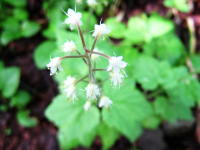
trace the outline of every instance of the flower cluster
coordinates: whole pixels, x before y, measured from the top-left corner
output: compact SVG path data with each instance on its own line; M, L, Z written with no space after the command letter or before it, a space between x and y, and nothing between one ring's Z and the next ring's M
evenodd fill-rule
M76 51L79 55L72 56L68 55L63 57L58 57L52 58L49 64L47 64L47 68L50 69L50 75L54 75L58 71L62 71L61 62L63 59L76 58L80 58L84 60L84 62L88 67L88 74L81 78L77 80L77 79L71 76L68 76L64 82L64 91L66 95L67 98L73 100L77 99L77 89L76 85L80 82L87 78L89 79L88 84L85 88L86 98L87 98L86 102L83 107L85 111L89 110L93 103L98 103L98 107L102 108L108 108L112 105L112 101L109 97L105 96L102 94L102 90L96 82L95 71L105 71L109 73L110 77L110 81L111 81L113 86L120 86L123 80L126 76L124 69L127 65L127 63L123 61L123 57L121 56L109 56L105 54L100 52L96 47L95 49L95 45L98 39L107 35L110 31L106 25L102 23L98 24L95 25L93 34L91 35L95 38L91 49L87 49L82 31L80 27L82 24L81 18L82 14L71 9L69 9L66 14L68 17L64 22L69 25L70 29L75 29L73 28L77 27L82 43L83 48L85 53L81 54L77 48L77 47L73 41L67 41L63 44L62 49L65 53L70 53L74 51ZM104 57L108 60L109 64L107 68L103 69L95 68L94 61L94 59L99 56ZM91 0L87 2L94 3L96 2Z

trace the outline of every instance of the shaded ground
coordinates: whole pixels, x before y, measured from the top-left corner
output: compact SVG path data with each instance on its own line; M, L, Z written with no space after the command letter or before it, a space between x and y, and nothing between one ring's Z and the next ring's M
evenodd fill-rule
M44 116L44 111L53 98L57 93L56 84L49 75L48 71L37 70L32 57L34 48L45 39L39 34L38 34L30 39L21 39L11 43L0 52L0 59L3 59L7 66L19 66L21 69L21 79L20 88L28 91L32 96L32 100L28 107L31 111L31 115L37 117L40 123L34 128L26 129L18 125L15 116L16 109L10 109L8 112L0 113L0 150L60 150L56 138L56 128L49 122L48 122ZM138 147L142 150L200 150L200 147L197 141L196 123L185 126L185 123L182 123L182 126L171 132L170 128L165 124L160 127L160 129L154 131L146 130L143 135L133 146L126 138L122 137L118 140L112 149L125 150L135 147ZM125 18L143 12L157 11L163 15L167 13L167 9L162 6L162 0L125 0L119 8L121 10L126 10ZM42 22L44 28L47 22L42 11L40 3L41 0L30 0L27 8L31 14L30 18L39 22ZM200 4L196 0L194 3L194 11L189 16L193 18L195 22L197 41L197 49L200 50ZM184 35L186 28L186 17L189 15L181 14L177 14L172 18L175 19L180 18L179 28L178 32L187 46L187 35ZM94 143L91 149L101 149L99 138ZM0 98L0 103L6 103L6 100ZM11 134L6 133L7 129L11 129ZM194 114L200 119L196 109ZM183 127L184 132L180 132ZM81 149L85 148L76 148Z

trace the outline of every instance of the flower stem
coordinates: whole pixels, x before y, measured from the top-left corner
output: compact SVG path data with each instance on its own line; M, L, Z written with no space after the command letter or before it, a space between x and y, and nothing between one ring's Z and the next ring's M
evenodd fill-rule
M85 51L88 53L90 53L99 55L104 57L108 59L111 57L107 55L99 52L94 51L92 52L88 50Z
M90 58L93 52L97 41L99 36L96 36L91 49L90 54Z
M85 55L80 55L76 56L67 56L61 57L61 60L67 58L85 58L87 56Z
M75 85L82 81L88 77L88 75L86 75L84 76L75 82Z
M93 69L94 73L96 71L106 71L106 69L100 68L96 68L98 69Z
M87 62L85 58L83 58L84 63L87 64ZM80 56L81 54L78 50L75 50Z
M79 25L77 24L78 31L81 39L84 50L86 51L87 48L86 47L85 41L83 35L82 31Z

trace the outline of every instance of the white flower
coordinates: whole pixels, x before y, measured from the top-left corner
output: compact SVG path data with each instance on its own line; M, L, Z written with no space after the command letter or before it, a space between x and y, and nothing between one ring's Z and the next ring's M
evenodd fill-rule
M61 63L61 58L60 57L56 57L52 59L51 59L49 63L48 65L47 63L47 67L50 71L50 75L54 75L57 71L57 70L61 71L62 70Z
M119 57L111 57L109 60L109 65L107 69L107 71L112 71L117 72L115 71L119 72L121 70L119 69L124 69L127 65L127 63L121 60L124 58L121 56L117 56Z
M76 50L76 46L74 42L72 41L68 41L64 43L62 47L64 52L71 52Z
M82 14L78 12L73 11L75 10L69 9L68 10L66 15L69 17L66 19L65 19L64 23L71 25L70 26L71 31L73 29L75 29L73 28L77 25L82 25L81 19L82 15Z
M103 107L107 108L111 107L109 106L112 105L112 102L108 97L104 96L102 97L101 98L99 103L99 107Z
M84 105L84 110L87 111L89 110L91 106L91 102L89 101L87 101Z
M65 87L64 91L66 92L67 99L68 98L72 100L76 99L77 95L76 97L76 89L75 85L76 79L74 77L68 76L66 80L64 82L64 89Z
M110 79L112 83L113 86L120 86L120 84L121 84L123 80L126 76L125 72L115 71L111 71L110 74Z
M94 29L93 35L94 37L101 36L105 35L110 33L110 29L108 29L108 28L105 24L101 24L101 22L98 26L96 23L95 27L95 31Z
M100 96L100 91L99 87L95 84L91 82L90 82L86 88L86 97L91 100L97 99L98 96Z
M96 6L97 4L96 0L87 0L87 4L92 7Z

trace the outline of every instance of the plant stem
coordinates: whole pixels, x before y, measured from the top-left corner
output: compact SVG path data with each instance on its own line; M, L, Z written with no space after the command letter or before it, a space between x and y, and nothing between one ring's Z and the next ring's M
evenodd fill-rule
M97 41L99 36L98 35L96 36L91 49L90 54L90 58L93 52Z
M92 52L88 50L85 51L88 53L90 53L99 55L104 57L108 59L111 57L107 55L99 52L94 51Z
M90 56L88 55L86 46L83 34L81 29L79 25L77 24L78 31L82 42L83 48L85 51L85 55L84 56L86 57L89 70L89 77L91 82L94 82L95 80L94 75L92 71L92 64L90 58Z
M86 51L87 48L86 47L85 41L83 35L82 31L79 25L77 24L78 31L81 39L84 50Z
M85 55L80 55L76 56L67 56L61 57L61 60L67 58L85 58L87 56Z
M86 65L87 63L87 62L85 58L81 59L83 60ZM78 50L75 50L80 56L81 54Z
M85 75L85 76L81 78L75 82L75 85L82 81L88 77L88 75Z
M194 20L190 17L187 18L187 23L189 31L190 37L189 42L189 46L190 54L194 54L195 52L196 45L195 30Z
M98 69L93 69L94 73L96 71L106 71L106 69L100 68L96 68Z

